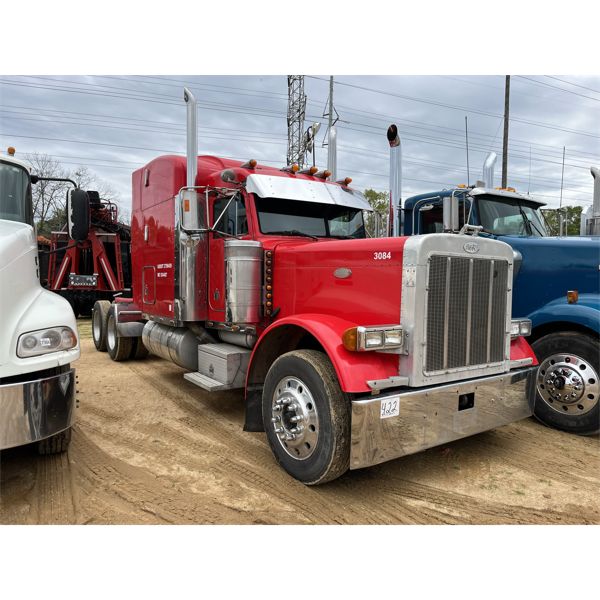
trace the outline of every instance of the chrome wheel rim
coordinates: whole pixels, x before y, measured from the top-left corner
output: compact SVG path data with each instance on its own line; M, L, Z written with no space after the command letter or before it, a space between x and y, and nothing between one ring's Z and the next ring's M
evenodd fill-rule
M271 425L280 445L289 456L297 460L307 460L314 452L318 443L319 431L318 414L312 393L303 381L296 377L286 376L279 381L273 394L271 405Z
M115 320L113 315L110 315L108 319L107 328L107 345L111 350L115 348L116 344Z
M99 341L101 337L101 323L102 319L99 311L94 310L93 314L92 325L94 340Z
M553 355L545 359L539 366L537 378L537 390L540 396L548 406L557 412L574 416L587 413L597 405L600 392L600 386L597 373L593 366L587 361L575 355L562 353Z

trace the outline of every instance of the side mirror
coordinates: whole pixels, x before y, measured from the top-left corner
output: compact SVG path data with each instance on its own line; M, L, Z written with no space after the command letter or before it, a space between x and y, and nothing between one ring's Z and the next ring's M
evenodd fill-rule
M90 226L90 221L89 198L87 193L81 189L78 188L70 190L67 194L67 217L69 237L76 241L83 241L87 239Z

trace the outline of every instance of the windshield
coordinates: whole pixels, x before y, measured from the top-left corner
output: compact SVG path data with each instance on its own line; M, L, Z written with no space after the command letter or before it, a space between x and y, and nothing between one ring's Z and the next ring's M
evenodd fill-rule
M277 198L262 198L255 196L260 229L263 234L301 235L321 237L346 238L365 238L363 215L360 209L343 206Z
M529 204L512 199L495 200L478 198L478 206L480 223L487 232L499 235L512 235L538 237L544 237L548 235L541 215L538 210Z
M0 219L15 221L26 223L33 225L31 198L31 192L29 176L26 170L20 166L0 161Z

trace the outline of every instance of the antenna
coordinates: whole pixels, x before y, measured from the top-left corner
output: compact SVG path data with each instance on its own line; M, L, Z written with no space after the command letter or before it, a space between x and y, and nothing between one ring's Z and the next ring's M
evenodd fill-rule
M530 144L529 155L529 169L528 188L527 193L529 196L530 191L531 173L531 146Z
M466 146L466 150L467 172L467 185L470 186L470 178L469 159L469 155L468 134L468 118L469 117L465 116L465 126Z
M563 148L562 166L561 179L560 198L559 205L559 209L562 208L563 185L564 177L565 156L565 153L566 149L564 145Z
M296 163L302 168L304 165L304 146L303 141L305 113L306 107L306 96L304 92L304 76L294 75L288 75L288 108L287 115L288 135L287 166Z

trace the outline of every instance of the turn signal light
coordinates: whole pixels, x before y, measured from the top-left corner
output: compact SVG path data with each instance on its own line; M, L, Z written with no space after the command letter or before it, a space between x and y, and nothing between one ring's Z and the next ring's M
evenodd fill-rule
M357 327L352 328L348 329L343 333L342 338L342 343L345 349L351 351L357 351Z
M574 304L578 302L578 298L579 294L578 295L578 290L571 290L567 292L567 300L569 304Z

